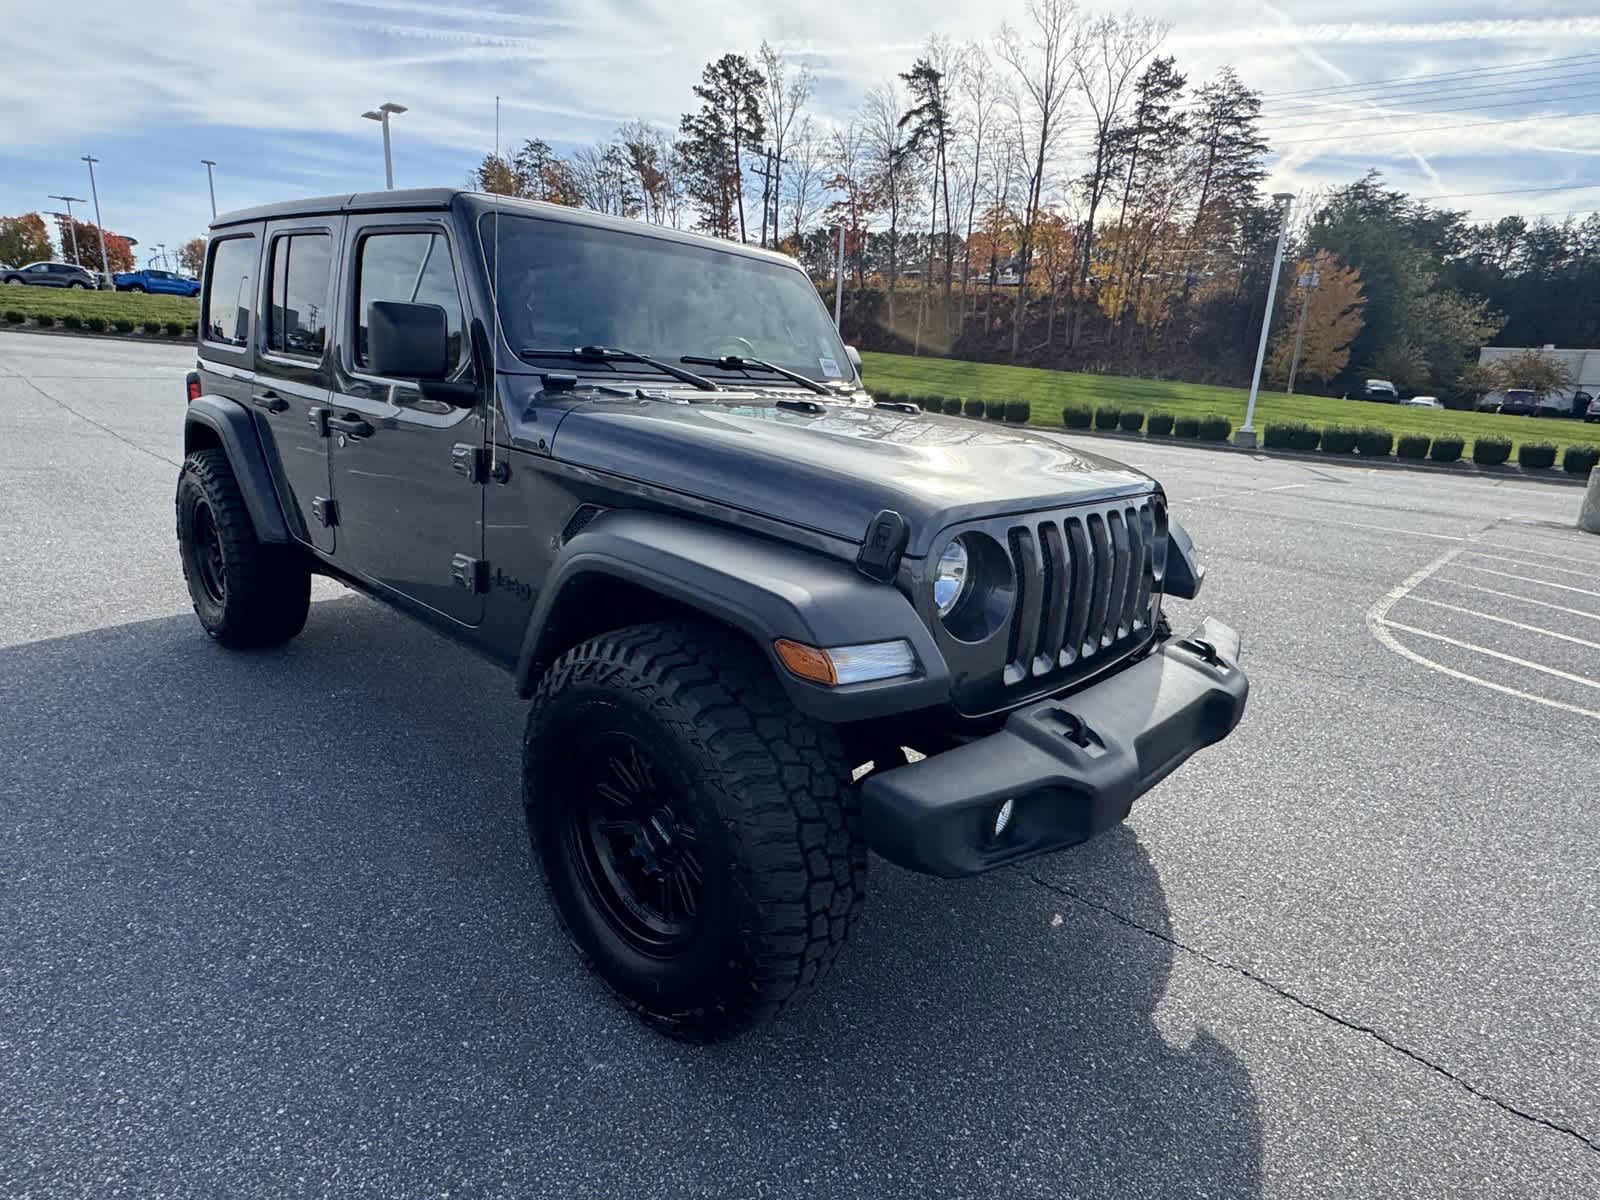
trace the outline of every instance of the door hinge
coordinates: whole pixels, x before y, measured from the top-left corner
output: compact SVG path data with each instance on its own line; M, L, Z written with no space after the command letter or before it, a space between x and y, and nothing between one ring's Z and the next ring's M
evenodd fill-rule
M316 436L325 438L329 435L328 418L329 414L327 409L322 407L313 407L308 410L308 422L316 432Z
M331 528L338 525L338 506L333 499L325 497L315 497L312 502L312 513L322 526Z
M482 593L488 591L489 575L487 561L460 554L453 556L451 573L454 582L474 594Z
M451 450L452 467L456 473L463 476L471 483L481 483L485 481L485 452L482 447L465 444L454 444Z

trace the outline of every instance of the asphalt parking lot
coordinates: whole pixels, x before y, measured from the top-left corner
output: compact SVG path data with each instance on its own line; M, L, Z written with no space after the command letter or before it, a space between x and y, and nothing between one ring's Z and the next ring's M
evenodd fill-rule
M652 1036L605 997L558 937L530 867L516 788L522 706L495 670L367 601L323 582L306 633L282 650L241 656L207 643L192 616L175 557L171 500L181 443L183 348L0 332L0 1197L375 1196L1098 1197L1407 1196L1595 1197L1600 1187L1600 539L1572 531L1580 490L1120 444L1112 452L1159 476L1211 567L1205 591L1173 624L1211 612L1241 629L1254 692L1241 729L1141 800L1128 826L1074 851L962 884L922 879L878 862L862 935L823 988L770 1033L696 1050Z

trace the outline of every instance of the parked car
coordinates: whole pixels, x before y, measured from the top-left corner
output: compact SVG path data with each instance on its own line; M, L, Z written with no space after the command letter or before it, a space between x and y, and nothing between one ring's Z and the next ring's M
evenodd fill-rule
M1595 423L1600 423L1600 397L1590 398L1583 418L1586 422Z
M1572 393L1570 404L1571 408L1570 415L1577 419L1588 419L1589 412L1596 398L1586 390L1577 390Z
M1412 396L1401 403L1407 406L1438 409L1442 409L1444 405L1437 397L1429 395Z
M1213 618L1174 638L1163 600L1196 597L1205 572L1156 479L1041 433L941 415L872 396L803 269L779 254L594 213L442 188L339 196L228 213L211 226L195 371L188 374L176 516L182 570L202 630L228 648L286 643L306 625L312 575L334 577L493 660L531 703L521 746L521 802L557 925L627 1007L673 1037L707 1041L769 1020L829 970L862 911L869 847L903 868L943 877L970 876L1080 843L1124 820L1136 799L1240 722L1248 692L1237 633ZM427 725L443 803L451 802L449 764L493 752L430 713L406 712L381 721ZM347 729L336 738L340 757L382 748ZM273 660L248 658L236 677L274 674Z
M148 268L140 271L116 274L113 278L116 290L121 291L179 295L193 297L199 295L200 283L194 278L158 269Z
M1390 403L1399 403L1398 390L1391 381L1380 379L1365 379L1360 395L1361 399Z
M91 290L96 290L100 286L98 276L78 265L51 261L33 263L17 268L7 269L0 273L0 283L12 285L24 285Z
M1498 412L1509 415L1534 415L1539 407L1535 393L1527 389L1509 389L1500 394Z

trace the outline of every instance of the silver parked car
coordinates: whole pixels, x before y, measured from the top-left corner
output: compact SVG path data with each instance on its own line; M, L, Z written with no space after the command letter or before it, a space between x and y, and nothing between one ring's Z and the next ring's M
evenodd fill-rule
M0 272L0 283L11 285L24 285L91 290L96 290L100 287L98 277L81 266L59 262L37 262L16 268L10 268Z

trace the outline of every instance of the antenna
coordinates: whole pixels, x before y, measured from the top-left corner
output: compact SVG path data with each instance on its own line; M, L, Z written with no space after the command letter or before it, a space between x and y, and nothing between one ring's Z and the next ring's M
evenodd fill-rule
M498 392L498 351L502 338L501 315L498 288L498 272L500 261L499 238L500 193L496 190L494 204L493 263L491 270L491 295L493 315L493 325L491 347L491 377L489 391L488 435L489 447L489 479L497 479L497 449L495 439L495 415L499 405ZM496 167L500 166L500 96L495 96L495 135L494 154Z

